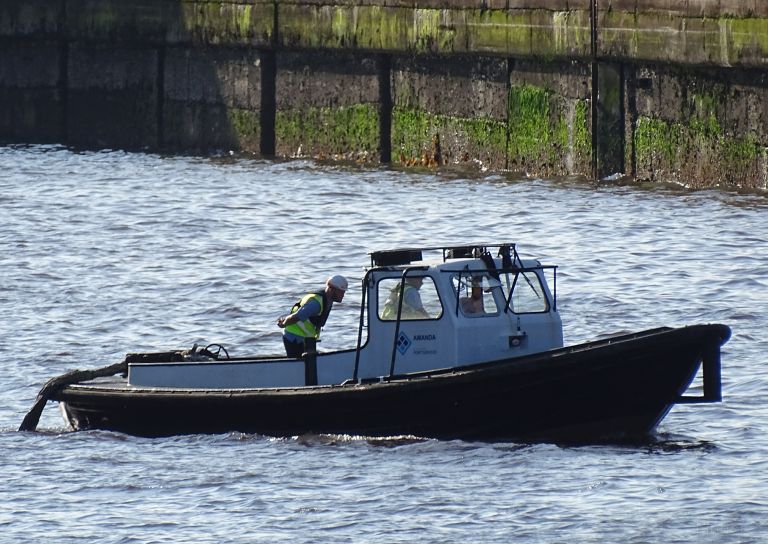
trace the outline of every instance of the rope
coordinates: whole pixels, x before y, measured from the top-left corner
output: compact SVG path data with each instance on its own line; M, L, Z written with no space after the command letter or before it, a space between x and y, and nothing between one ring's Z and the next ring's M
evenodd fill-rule
M35 431L44 408L51 396L66 386L77 383L94 379L100 377L112 376L119 373L125 375L127 372L127 359L102 368L90 370L72 370L60 376L53 378L46 382L37 396L35 403L25 417L18 431Z

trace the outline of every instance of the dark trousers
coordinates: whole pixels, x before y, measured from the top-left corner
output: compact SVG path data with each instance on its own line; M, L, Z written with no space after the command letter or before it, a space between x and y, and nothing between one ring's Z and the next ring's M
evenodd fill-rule
M304 342L292 342L283 337L283 341L285 348L287 356L291 358L301 358L305 350L305 346Z

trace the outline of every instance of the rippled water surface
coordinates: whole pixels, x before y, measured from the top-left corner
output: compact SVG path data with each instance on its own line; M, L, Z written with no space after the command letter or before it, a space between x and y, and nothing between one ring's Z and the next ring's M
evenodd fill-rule
M522 180L448 172L436 174L334 167L311 163L172 157L115 152L79 153L56 147L0 148L0 449L0 542L748 542L768 540L768 426L765 333L768 328L768 197L711 191L695 192L560 180ZM655 442L635 446L563 447L541 444L443 442L408 438L377 440L346 436L304 436L286 440L239 434L145 439L104 432L68 432L55 404L48 404L36 434L16 431L44 381L69 369L101 366L121 359L125 352L189 347L194 342L222 342L233 355L282 352L276 320L306 289L319 287L330 272L360 280L372 250L403 246L514 241L523 256L558 265L558 298L568 344L617 332L718 321L732 326L734 335L723 351L724 403L676 407L662 424ZM324 350L355 344L360 284L355 280L343 304L336 307L324 332Z

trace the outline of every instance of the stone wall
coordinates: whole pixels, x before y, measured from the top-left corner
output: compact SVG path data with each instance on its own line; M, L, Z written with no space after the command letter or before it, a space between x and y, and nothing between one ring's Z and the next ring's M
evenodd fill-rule
M275 135L278 154L284 156L305 156L366 162L379 161L379 70L377 58L373 55L354 52L305 50L283 52L277 58Z
M507 168L508 63L506 59L495 57L471 57L460 55L448 58L426 55L415 57L396 57L393 61L391 74L393 103L391 140L393 161L408 165L438 166L447 163L473 163L493 169Z
M632 171L641 179L675 181L698 187L708 186L713 184L749 188L766 188L768 156L768 71L707 69L687 70L661 65L637 65L628 76L627 85L634 95L629 104L631 143L627 148Z
M689 0L685 2L658 0L611 0L602 2L598 20L598 52L601 57L614 59L621 64L623 72L625 154L624 171L641 179L679 182L696 188L715 185L767 189L768 184L768 2L761 0Z
M67 141L65 107L67 96L63 82L66 78L66 61L68 54L66 44L60 31L62 15L60 3L49 0L31 0L27 3L18 2L0 3L0 141L11 142L40 143Z
M577 174L600 176L620 173L651 180L676 181L693 186L725 185L765 189L768 184L768 2L761 0L415 0L3 0L0 9L0 142L57 142L81 147L209 151L224 150L433 167L448 164L467 164L493 170L506 169L544 176Z

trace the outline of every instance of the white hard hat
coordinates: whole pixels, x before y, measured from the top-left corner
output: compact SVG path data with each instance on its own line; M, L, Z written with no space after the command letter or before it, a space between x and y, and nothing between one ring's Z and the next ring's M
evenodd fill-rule
M335 276L329 277L326 283L331 286L340 290L345 291L348 289L348 281L344 276L340 275L333 275Z

